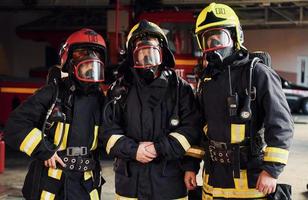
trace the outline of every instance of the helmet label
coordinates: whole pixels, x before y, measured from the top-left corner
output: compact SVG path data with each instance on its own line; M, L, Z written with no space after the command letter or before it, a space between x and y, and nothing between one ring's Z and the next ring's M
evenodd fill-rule
M224 8L215 8L215 13L219 15L220 14L226 14L226 12Z

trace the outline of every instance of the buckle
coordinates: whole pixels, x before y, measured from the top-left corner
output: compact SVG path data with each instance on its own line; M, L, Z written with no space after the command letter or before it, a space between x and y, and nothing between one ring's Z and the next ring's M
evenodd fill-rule
M87 155L88 151L87 153L87 147L83 147L85 146L81 147L68 147L66 150L66 155L69 156L83 156Z

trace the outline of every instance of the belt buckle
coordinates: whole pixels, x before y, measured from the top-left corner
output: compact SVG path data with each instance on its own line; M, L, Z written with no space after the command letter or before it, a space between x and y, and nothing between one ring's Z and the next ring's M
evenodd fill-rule
M80 155L83 156L87 155L88 153L87 151L87 147L83 146L81 147L80 148Z
M88 151L87 153L87 147L83 147L85 146L81 147L68 147L66 151L66 155L69 156L82 156L87 155Z

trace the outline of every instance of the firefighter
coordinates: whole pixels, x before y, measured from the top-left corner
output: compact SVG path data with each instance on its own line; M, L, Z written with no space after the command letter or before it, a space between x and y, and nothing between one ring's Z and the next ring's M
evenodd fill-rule
M126 45L127 51L127 57L121 67L123 75L114 83L109 91L110 102L106 104L104 116L106 123L102 134L105 148L108 154L116 158L114 167L115 173L115 181L116 199L162 200L179 199L187 199L187 191L184 181L185 171L194 173L198 171L198 166L183 158L186 151L191 145L195 143L198 136L198 113L192 89L187 82L177 76L173 68L175 64L174 57L169 48L167 39L162 29L152 22L142 20L132 28L128 36Z
M256 58L250 59L248 51L243 45L243 33L237 15L228 5L212 3L201 11L197 19L195 32L197 37L198 43L204 54L204 61L207 65L203 72L198 92L198 97L204 128L205 146L203 188L202 199L264 199L269 194L275 191L277 179L287 162L291 142L293 134L293 122L285 96L282 90L279 77L274 70L263 64Z
M33 159L30 165L22 190L23 194L26 199L68 199L74 200L79 199L100 199L100 192L102 181L100 173L101 170L98 158L98 129L102 123L102 118L101 111L103 107L105 97L100 89L99 83L104 82L104 66L106 62L106 45L102 36L90 29L85 28L71 34L67 39L60 52L61 66L62 71L69 73L68 77L63 79L56 77L46 85L40 89L33 95L29 97L26 101L13 111L6 125L5 131L6 141L8 145L25 153Z

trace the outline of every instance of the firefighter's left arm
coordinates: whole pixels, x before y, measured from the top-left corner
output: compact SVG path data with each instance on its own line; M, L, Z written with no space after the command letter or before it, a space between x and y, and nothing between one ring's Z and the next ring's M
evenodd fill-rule
M268 172L272 177L277 178L282 171L287 162L288 158L289 150L291 143L293 135L293 122L289 107L287 103L286 98L283 92L280 79L276 72L272 69L265 66L257 65L255 70L256 72L254 75L255 79L257 79L257 95L258 107L262 109L264 116L264 122L265 130L264 137L266 144L264 159L262 169Z
M199 113L197 109L196 102L192 89L189 84L181 79L179 81L179 109L178 107L180 123L178 127L173 129L167 136L162 136L159 141L157 141L154 143L158 156L162 157L165 159L170 160L177 159L183 157L187 150L193 145L197 144L199 138L201 134L200 126L199 124L200 120Z

